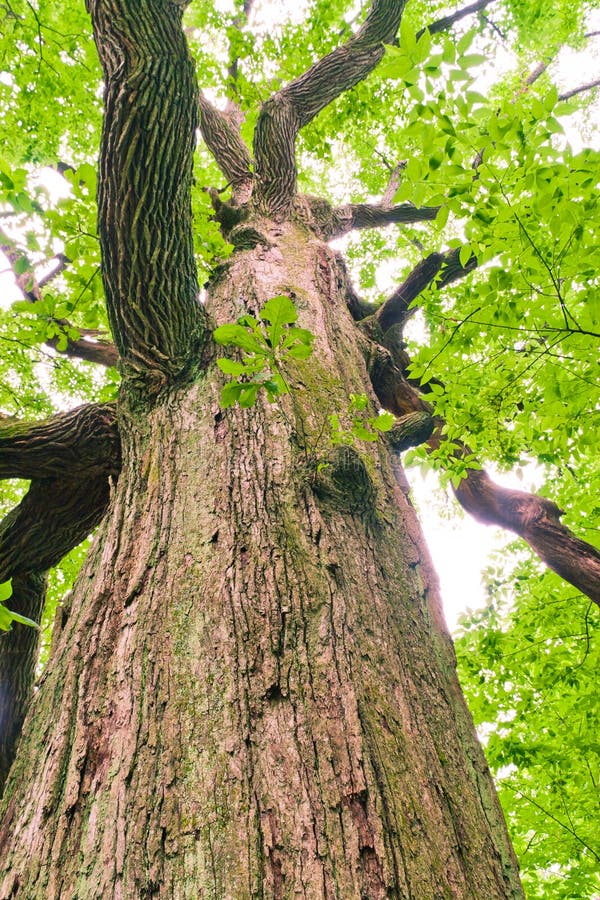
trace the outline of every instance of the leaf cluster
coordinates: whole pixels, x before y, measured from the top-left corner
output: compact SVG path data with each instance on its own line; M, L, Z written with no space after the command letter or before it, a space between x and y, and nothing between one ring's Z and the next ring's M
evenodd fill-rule
M280 395L289 393L290 389L282 370L283 364L290 359L307 359L313 352L314 335L310 331L296 326L298 314L293 301L284 294L269 299L260 312L258 319L248 314L243 316L235 323L225 324L216 328L212 335L218 344L237 348L242 351L240 359L218 358L217 364L223 373L234 377L222 389L221 402L224 409L237 403L244 408L252 407L256 401L259 391L264 390L269 402L274 402Z
M527 897L538 900L546 898L592 900L599 888L600 843L598 839L597 812L600 799L600 719L597 698L597 672L600 661L600 622L597 609L550 572L542 572L537 562L515 546L515 562L509 570L498 562L485 575L489 599L484 610L463 616L457 636L456 647L461 684L482 737L519 860Z

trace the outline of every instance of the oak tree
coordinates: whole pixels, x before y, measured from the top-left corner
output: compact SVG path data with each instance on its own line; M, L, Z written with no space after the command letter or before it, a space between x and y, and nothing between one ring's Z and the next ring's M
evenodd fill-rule
M10 137L2 167L2 247L23 298L2 314L3 341L14 370L2 390L0 477L30 482L25 494L0 524L0 627L14 627L0 638L0 775L6 780L0 825L0 897L522 897L517 866L490 775L460 690L436 582L399 458L406 450L442 469L466 512L519 534L546 566L595 604L600 603L600 552L564 522L557 471L598 484L591 436L597 404L597 153L569 149L560 123L593 94L594 82L555 88L552 62L564 45L586 42L583 5L478 1L447 16L437 4L314 2L294 11L245 0L227 8L162 0L87 0L87 13L41 2L4 5L5 66L3 119ZM32 693L48 572L100 525L71 593L56 611L47 667ZM508 466L528 457L545 463L555 488L538 494L499 487L482 466L488 460ZM478 91L474 70L507 34L519 44L530 67ZM70 188L58 202L36 177L49 166ZM373 289L386 269L398 282L378 303ZM576 505L570 484L571 518L593 517L599 511ZM100 165L90 165L101 118ZM45 416L68 393L68 409Z

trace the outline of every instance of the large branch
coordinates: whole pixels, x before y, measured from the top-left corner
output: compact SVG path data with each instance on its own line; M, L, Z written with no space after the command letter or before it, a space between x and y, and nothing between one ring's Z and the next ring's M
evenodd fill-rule
M198 96L193 64L187 50L181 22L183 4L162 0L152 0L127 6L116 0L87 0L106 84L100 157L98 230L102 252L104 285L111 329L122 361L124 374L140 375L148 392L156 392L167 382L183 377L190 369L205 335L205 313L198 299L199 292L194 255L191 204L192 167L198 112Z
M298 132L339 95L359 83L377 66L384 53L384 44L392 42L397 32L406 0L373 0L370 11L362 27L350 40L321 59L302 75L270 97L262 107L254 133L254 148L256 163L255 198L259 208L275 219L284 219L290 214L296 190L295 142Z
M560 522L561 510L550 500L533 494L504 488L494 483L484 469L468 469L466 476L453 491L462 507L479 521L508 529L522 537L546 565L600 606L600 552L593 546L580 539ZM420 429L424 426L425 414L429 413L437 428L426 441L429 450L437 450L442 440L441 431L444 421L437 416L434 420L432 408L405 376L406 358L395 361L393 352L374 344L366 355L368 368L375 391L383 407L401 419L417 421ZM456 450L458 456L472 456L470 449L465 445Z
M233 191L233 200L237 203L243 203L248 199L252 189L252 160L248 150L238 131L227 116L215 108L201 92L199 101L200 117L200 131L207 146L225 177L232 187Z
M110 477L118 475L120 467L120 446L113 405L90 404L68 413L60 414L45 421L31 424L4 418L0 423L0 477L32 478L29 490L21 502L0 523L0 583L12 579L13 592L8 602L10 609L39 623L44 605L47 570L59 563L63 556L79 544L102 519L110 499ZM16 623L11 631L0 635L0 790L8 773L33 688L39 641L36 629Z
M0 478L42 479L102 474L117 475L120 469L120 443L114 404L88 404L70 411L58 414L39 422L23 422L9 418L0 419Z
M401 330L417 308L412 306L415 299L430 286L440 289L467 275L477 267L477 259L472 254L464 266L460 261L460 247L440 253L433 252L418 263L402 283L378 309L372 316L371 322L366 319L362 324L363 330L372 335L383 334L396 325Z
M560 520L563 511L551 500L521 491L504 488L494 483L484 470L469 470L466 476L453 491L462 507L480 522L497 525L511 530L524 539L546 565L600 606L600 553L596 548L575 536Z
M9 608L39 623L44 605L47 570L54 566L98 525L106 510L110 496L109 478L104 474L76 480L62 478L34 480L22 502L0 522L0 583L12 579L13 594L8 601ZM10 632L0 635L0 791L8 773L33 689L39 642L38 632L30 626L16 623Z
M72 478L66 477L35 479L20 504L11 511L0 524L0 582L4 582L15 575L35 571L43 572L54 566L92 531L104 515L110 496L109 477L105 474Z
M439 207L428 207L420 208L409 203L392 206L381 204L348 204L332 210L330 227L324 234L324 239L333 239L344 235L353 230L380 227L392 224L408 224L423 221L431 221L435 219L439 211Z

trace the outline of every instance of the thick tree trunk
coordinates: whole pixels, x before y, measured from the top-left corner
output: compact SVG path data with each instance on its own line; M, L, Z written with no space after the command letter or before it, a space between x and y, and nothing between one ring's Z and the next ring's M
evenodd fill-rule
M210 308L218 322L231 321L281 292L294 297L302 324L316 333L316 354L287 373L293 393L277 404L221 410L218 369L147 407L130 395L120 404L124 465L108 515L76 587L71 610L30 713L6 789L0 831L0 898L288 898L522 898L514 859L489 773L456 679L452 649L440 610L437 586L401 476L396 480L384 441L331 452L327 445L327 415L347 408L349 392L369 392L369 382L345 301L343 276L329 248L295 225L252 222L257 245L237 252L211 291Z

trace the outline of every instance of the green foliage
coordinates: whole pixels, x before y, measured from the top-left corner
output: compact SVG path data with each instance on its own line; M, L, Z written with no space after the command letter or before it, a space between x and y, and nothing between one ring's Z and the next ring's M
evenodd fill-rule
M237 322L220 326L212 334L217 343L224 346L232 346L244 351L240 360L219 357L217 364L223 373L234 377L222 388L221 405L226 408L237 403L245 409L255 404L260 389L264 389L269 402L274 402L280 395L289 393L290 388L281 369L287 359L307 359L313 351L314 335L307 330L294 325L298 317L293 301L288 296L280 295L268 300L260 312L258 320L250 315L244 315Z
M331 430L330 440L332 445L353 445L357 440L371 442L377 441L381 434L390 431L394 424L395 418L392 413L382 411L378 416L368 416L369 400L366 394L351 394L346 412L330 414L329 419Z
M222 387L221 402L224 409L237 403L243 408L249 408L255 404L260 391L264 389L269 402L275 402L281 395L290 393L292 389L284 374L285 363L289 360L306 360L313 352L314 336L310 331L295 326L298 316L294 303L288 296L280 295L268 300L260 312L258 320L250 315L244 315L236 322L220 326L212 333L217 344L234 347L242 351L240 359L218 358L217 364L223 373L233 378ZM354 445L356 441L373 442L393 427L395 416L383 411L377 416L368 416L369 399L366 394L350 394L347 410L330 414L328 418L330 433L328 440L329 445ZM310 456L320 465L321 447L311 447Z
M588 599L573 594L573 590L552 573L540 571L538 563L515 546L516 561L509 571L504 561L487 572L488 604L484 610L463 617L456 643L461 682L476 723L484 740L487 758L496 781L518 857L527 899L591 900L600 888L600 842L597 824L600 795L600 713L597 700L597 673L600 662L600 622L597 609Z

